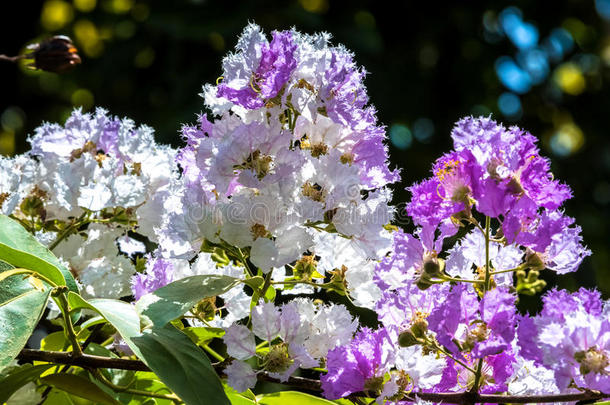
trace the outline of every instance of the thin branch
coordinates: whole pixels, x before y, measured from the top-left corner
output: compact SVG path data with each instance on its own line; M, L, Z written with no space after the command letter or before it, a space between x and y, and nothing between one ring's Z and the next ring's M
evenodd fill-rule
M105 368L129 370L140 371L151 371L142 361L136 360L116 358L112 358L94 355L83 354L75 358L70 352L50 351L46 351L27 349L23 349L18 356L18 359L25 361L44 361L59 364L63 364L77 366L85 368Z
M404 400L413 401L417 398L427 401L458 404L489 403L550 403L584 401L593 401L610 398L610 393L603 393L595 391L585 391L580 393L541 395L511 395L479 394L475 392L435 393L420 392L405 394ZM23 349L17 358L23 361L43 361L61 364L66 364L88 368L109 368L140 371L151 371L144 363L138 360L113 358L84 354L74 358L70 352L45 351L28 349ZM301 377L290 377L284 384L303 390L314 392L322 392L321 385L319 380ZM257 374L259 381L280 382L278 379L271 377L267 372ZM222 374L228 362L214 363L214 368L218 374ZM350 394L349 398L365 397L364 393L356 393Z
M11 56L3 55L5 54L0 54L0 60L4 60L9 62L13 62L14 63L24 58L24 55Z

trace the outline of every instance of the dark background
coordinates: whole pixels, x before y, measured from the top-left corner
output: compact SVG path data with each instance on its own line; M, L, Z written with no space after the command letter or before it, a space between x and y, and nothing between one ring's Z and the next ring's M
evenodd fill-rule
M17 55L27 43L58 33L72 37L84 62L72 72L61 75L29 71L23 67L0 61L0 153L9 155L27 150L26 137L43 121L63 122L76 104L88 111L95 105L154 127L159 141L180 146L180 124L193 122L204 105L198 94L204 82L214 82L220 74L221 57L233 47L239 34L248 21L256 21L267 32L295 27L304 32L327 31L356 54L356 60L370 72L366 82L372 103L377 107L379 119L389 128L392 164L402 169L403 182L395 187L395 203L409 200L405 187L429 175L432 162L452 146L449 134L454 122L466 115L492 114L495 119L524 127L540 138L543 154L551 158L554 175L571 186L576 196L566 204L566 212L582 226L585 241L593 253L575 274L557 277L547 271L544 278L567 289L598 286L608 298L610 294L609 248L610 155L610 1L495 1L411 2L304 0L246 2L198 0L146 2L139 0L45 0L2 5L3 22L0 26L0 54ZM508 58L517 61L518 70L501 71L499 65ZM534 49L540 57L528 65L523 58ZM557 37L565 41L557 51ZM535 84L523 87L530 77Z

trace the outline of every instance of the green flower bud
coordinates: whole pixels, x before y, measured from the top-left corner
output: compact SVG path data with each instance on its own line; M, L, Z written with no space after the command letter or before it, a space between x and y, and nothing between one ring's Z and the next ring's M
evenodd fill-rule
M414 336L418 338L423 338L426 334L428 330L428 322L424 319L418 319L413 322L413 323L411 327L411 330Z
M433 256L425 258L422 268L422 273L424 273L430 277L438 277L442 276L445 266L444 260Z
M413 331L409 330L407 330L399 334L398 341L399 346L403 347L407 347L415 345L421 343L415 335Z

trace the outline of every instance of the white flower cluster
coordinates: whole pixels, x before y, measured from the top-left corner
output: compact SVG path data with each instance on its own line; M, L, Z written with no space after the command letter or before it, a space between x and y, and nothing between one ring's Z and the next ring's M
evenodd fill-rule
M137 225L138 233L155 241L153 229L161 221L154 205L177 174L175 167L175 150L155 143L152 129L146 126L136 127L133 121L111 117L104 109L97 109L94 115L75 110L63 126L52 124L43 124L29 140L32 147L30 152L13 158L1 158L0 163L0 205L2 213L16 218L44 244L50 247L65 262L83 286L84 293L89 296L118 298L130 295L131 279L135 273L135 266L126 255L144 251L144 244L129 237L127 233Z
M163 203L163 224L157 231L160 257L191 259L199 252L202 244L243 251L250 262L264 273L273 272L273 280L282 281L294 277L293 264L305 257L316 258L318 277L311 283L321 283L324 278L340 271L348 291L358 305L372 307L379 295L372 279L375 262L385 255L391 246L391 235L384 227L393 218L393 209L388 205L392 194L384 185L395 180L397 174L388 170L386 148L383 143L383 128L377 127L373 109L365 106L367 100L362 81L364 73L356 67L349 52L342 47L330 47L327 35L308 36L292 31L273 34L273 40L269 43L256 25L249 25L238 42L237 51L224 61L223 81L217 86L205 85L203 94L207 106L215 115L213 121L202 115L197 126L182 128L188 145L178 153L178 160L182 173ZM313 285L295 287L293 293L312 291Z

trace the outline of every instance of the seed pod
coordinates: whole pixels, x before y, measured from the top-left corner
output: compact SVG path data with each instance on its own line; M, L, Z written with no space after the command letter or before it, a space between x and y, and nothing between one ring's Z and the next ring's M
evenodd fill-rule
M49 72L58 73L64 73L70 71L77 65L81 63L81 59L76 48L69 37L58 35L28 46L29 53L26 54L25 57L34 61L28 67Z

